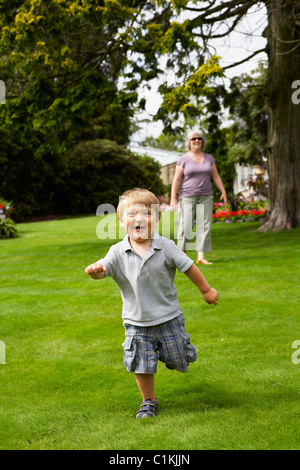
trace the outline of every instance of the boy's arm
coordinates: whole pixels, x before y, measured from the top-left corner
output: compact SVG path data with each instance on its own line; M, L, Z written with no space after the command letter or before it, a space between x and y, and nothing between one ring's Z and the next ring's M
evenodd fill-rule
M183 273L198 287L207 303L217 305L218 299L218 292L214 289L210 287L210 286L199 269L193 264L188 270Z
M88 266L85 270L86 274L87 274L94 279L99 280L97 279L102 279L105 277L105 273L107 270L107 268L99 263L100 262L97 262L93 264Z

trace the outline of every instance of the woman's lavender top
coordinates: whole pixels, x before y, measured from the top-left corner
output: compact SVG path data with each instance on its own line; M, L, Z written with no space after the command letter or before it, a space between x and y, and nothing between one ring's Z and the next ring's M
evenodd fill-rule
M204 153L204 158L203 162L199 163L196 162L187 154L182 155L176 163L183 168L183 177L180 192L180 196L187 196L208 195L212 194L212 183L211 181L212 169L215 159L212 155Z

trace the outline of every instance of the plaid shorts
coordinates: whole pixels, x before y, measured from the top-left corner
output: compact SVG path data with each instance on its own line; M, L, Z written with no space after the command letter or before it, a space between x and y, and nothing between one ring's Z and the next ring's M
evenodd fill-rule
M158 360L164 363L170 369L174 369L180 372L186 372L188 368L189 363L195 361L197 357L196 349L190 342L190 337L185 331L185 321L183 315L181 314L173 320L151 327L141 327L128 324L125 324L125 341L122 345L124 349L124 365L129 372L144 374L152 374L156 373Z

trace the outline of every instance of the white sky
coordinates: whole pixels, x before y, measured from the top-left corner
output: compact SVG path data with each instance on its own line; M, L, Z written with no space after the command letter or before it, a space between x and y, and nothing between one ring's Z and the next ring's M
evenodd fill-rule
M216 55L221 56L220 65L224 67L245 58L255 51L264 48L266 44L266 39L261 35L267 24L265 8L260 8L258 12L255 6L246 16L231 35L217 40L214 40L212 44L215 49ZM141 91L141 96L146 97L146 112L140 114L138 119L149 119L150 123L140 123L143 129L132 136L132 140L139 142L146 137L152 136L157 137L161 134L163 127L161 122L153 122L153 117L156 113L162 101L161 97L157 90L160 80L156 79L150 82L151 90L147 90L145 86ZM225 71L226 77L230 78L245 73L251 73L258 65L261 60L267 60L266 53L260 53L250 60L238 66L232 68ZM173 71L169 70L171 81ZM162 82L166 78L163 77Z

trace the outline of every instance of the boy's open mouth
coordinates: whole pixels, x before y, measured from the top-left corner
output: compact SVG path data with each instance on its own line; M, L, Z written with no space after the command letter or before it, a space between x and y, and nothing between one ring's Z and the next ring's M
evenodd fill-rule
M140 231L144 230L144 226L140 225L136 225L138 226L135 226L135 230L136 232L140 232Z

